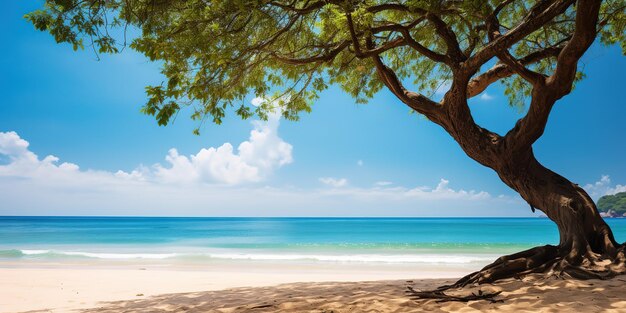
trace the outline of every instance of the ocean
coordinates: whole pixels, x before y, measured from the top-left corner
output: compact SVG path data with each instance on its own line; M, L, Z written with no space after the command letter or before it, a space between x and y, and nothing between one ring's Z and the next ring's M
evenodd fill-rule
M546 218L181 218L159 217L0 217L0 266L18 266L22 264L63 264L67 263L112 264L128 264L187 265L208 266L212 264L235 262L252 265L262 263L334 264L361 265L365 264L426 266L455 265L478 268L500 256L539 245L558 243L558 233L555 225ZM626 219L608 219L618 241L626 240Z

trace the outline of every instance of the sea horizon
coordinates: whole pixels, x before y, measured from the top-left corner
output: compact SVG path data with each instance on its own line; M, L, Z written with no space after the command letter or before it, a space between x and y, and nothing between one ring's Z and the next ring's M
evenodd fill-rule
M408 266L414 271L452 270L457 271L478 269L500 256L541 245L558 243L558 233L555 224L546 218L502 217L254 217L185 217L35 216L0 216L0 262L6 266L67 265L86 264L96 265L180 267L202 269L223 265L250 266L276 265L293 266L305 265L350 267L355 266ZM618 239L626 237L626 219L607 219Z
M145 215L0 215L0 218L10 217L11 218L19 218L23 217L28 218L82 218L86 217L91 218L205 218L209 219L213 218L220 219L218 218L263 219L295 219L299 218L304 219L525 219L548 218L547 216L543 215L531 217L525 216L177 216L161 215L157 216ZM604 217L607 218L623 218L621 217Z

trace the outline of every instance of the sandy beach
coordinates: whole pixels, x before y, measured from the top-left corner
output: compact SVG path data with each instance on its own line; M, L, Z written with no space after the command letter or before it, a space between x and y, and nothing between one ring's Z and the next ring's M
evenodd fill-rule
M250 288L302 282L310 283L397 280L412 276L409 269L395 266L376 266L329 264L224 264L209 269L194 267L159 267L154 264L128 265L110 264L106 266L92 263L65 265L39 263L35 264L5 263L0 268L0 312L77 312L83 309L96 307L112 301L130 301L168 294L215 291L245 287ZM458 276L462 273L458 270L423 272L416 277L424 278L430 277L448 278Z
M626 0L484 1L367 1L41 0L4 1L1 32L5 46L0 51L0 286L0 313L404 313L408 312L511 313L626 313L626 57Z
M626 312L626 298L623 293L626 282L622 279L607 281L593 281L535 280L531 278L524 281L507 280L492 286L483 286L465 289L455 293L466 295L479 289L486 291L503 291L499 297L503 302L473 301L468 303L456 302L438 302L434 300L411 301L405 294L406 286L411 286L416 289L431 289L450 281L438 279L334 283L299 283L261 288L241 288L222 291L164 295L142 300L124 301L103 304L98 308L87 310L85 312L203 312L318 312L322 313L361 312L546 312Z
M419 290L427 290L451 282L451 278L421 278L411 274L391 271L362 272L357 270L315 269L307 271L295 268L234 271L227 268L217 271L203 271L176 269L64 268L21 268L0 268L0 312L626 312L626 277L605 281L571 281L556 279L539 279L531 277L520 280L508 280L497 284L468 288L452 293L467 294L478 291L503 291L498 298L504 302L473 301L468 303L452 302L440 303L434 300L412 300L406 295L407 285Z

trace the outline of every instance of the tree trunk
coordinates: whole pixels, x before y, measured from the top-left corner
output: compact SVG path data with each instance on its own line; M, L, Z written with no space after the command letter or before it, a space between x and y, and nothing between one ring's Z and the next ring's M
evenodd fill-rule
M528 202L533 210L538 209L545 213L558 227L560 238L558 246L549 245L538 247L500 258L480 271L471 274L463 278L453 286L462 286L472 283L485 283L504 278L517 277L532 273L545 273L552 275L586 279L594 278L603 279L610 278L618 274L626 273L624 247L616 242L610 228L600 215L594 202L582 188L543 166L535 158L531 148L525 152L501 156L492 167L505 183L520 194L522 198Z
M572 252L571 258L580 257L579 253L591 252L611 257L615 256L617 244L609 227L600 215L594 202L582 188L556 173L546 168L536 160L531 149L520 157L513 158L511 164L507 164L497 171L503 181L517 192L533 207L542 211L553 221L557 224L560 236L559 246L560 250Z

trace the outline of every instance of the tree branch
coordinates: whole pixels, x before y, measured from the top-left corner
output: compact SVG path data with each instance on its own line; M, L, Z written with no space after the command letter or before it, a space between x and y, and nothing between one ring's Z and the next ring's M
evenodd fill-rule
M554 74L547 78L545 86L534 86L532 98L528 113L516 123L516 125L505 137L506 143L516 151L523 149L529 149L532 145L543 133L553 106L557 100L570 92L576 76L578 60L591 45L595 39L597 33L596 29L601 1L597 0L578 0L574 32L571 39L560 52L557 59L557 65Z
M465 61L466 57L461 50L456 36L450 28L442 19L435 15L431 13L426 13L426 17L435 27L436 31L439 35L445 41L447 49L447 55L451 57L454 61L459 62Z
M498 52L503 51L533 32L540 28L548 22L564 12L570 6L574 3L574 0L555 0L549 1L540 1L534 6L523 20L516 26L501 36L487 44L474 55L465 62L464 67L468 71L473 72L486 62L495 56Z
M433 61L450 65L454 62L447 56L433 51L422 45L413 38L410 33L410 30L426 19L425 16L421 16L410 23L406 25L391 23L384 25L372 28L371 31L374 34L381 32L388 31L392 31L399 32L402 36L408 45L419 53L432 60Z
M311 63L324 62L328 62L334 59L339 53L345 49L350 45L351 41L346 40L336 45L326 53L321 53L313 56L301 58L292 58L274 53L270 53L274 58L279 61L287 64L298 65L302 65Z
M505 63L499 62L490 69L482 74L472 79L468 84L467 97L471 98L483 92L490 85L499 80L515 74L515 71ZM534 52L518 60L523 65L529 65L550 57L556 57L564 47L550 47L545 49Z
M525 149L529 149L532 145L543 133L553 106L557 99L554 98L554 92L543 84L534 87L531 96L531 101L528 112L522 119L518 120L514 128L509 131L504 137L504 141L508 147L514 151L519 151Z
M455 34L447 24L438 16L423 9L411 8L403 4L390 3L377 5L367 8L368 12L375 13L387 10L392 10L415 13L422 16L406 26L396 24L391 24L372 29L373 32L389 30L394 30L402 33L406 43L420 53L434 61L447 64L451 66L456 66L452 60L459 62L465 61L466 57L461 50ZM445 41L447 49L447 55L442 55L435 52L422 45L411 36L409 30L418 24L424 19L429 20L435 27L436 31L439 35ZM351 34L354 41L354 26L350 14L347 12L348 24L351 29Z
M257 45L252 47L252 49L262 49L275 42L279 37L290 29L300 17L300 15L296 15L292 17L291 17L289 21L285 26L280 29L265 41Z
M422 45L413 38L407 28L401 28L400 31L405 39L408 45L419 53L436 62L444 63L452 66L453 62L447 55L443 55L435 52Z
M372 6L367 8L367 11L371 13L376 13L381 12L387 10L393 10L407 12L411 12L411 9L407 6L403 4L395 3L384 3L386 4L381 4Z
M296 0L293 5L287 5L276 1L269 1L268 3L269 5L278 7L284 10L296 13L300 15L309 13L319 9L329 3L329 1L321 0L323 1L317 1L313 3L309 4L305 4L302 8L298 8L295 6Z
M397 38L393 40L387 42L377 47L368 48L364 51L361 49L358 36L355 30L353 22L351 13L347 11L346 16L349 31L355 52L355 55L359 58L365 58L380 54L386 51L394 48L400 46L408 44L405 38Z
M596 30L601 2L600 0L578 0L574 32L571 39L565 46L557 58L556 70L552 76L548 77L547 81L549 86L558 89L557 97L559 98L567 94L571 91L576 75L578 61L593 42L597 34Z
M543 81L544 76L527 68L521 62L511 55L511 54L506 47L501 50L496 51L496 55L501 62L509 66L509 68L533 85ZM498 17L499 12L507 5L513 2L513 0L503 2L494 9L494 11L487 17L486 21L488 37L491 43L496 39L502 36L500 30L500 23Z
M432 121L438 124L442 124L440 113L441 115L441 105L416 92L408 91L403 85L393 70L385 65L378 55L370 56L374 62L378 74L382 81L389 89L393 93L403 102L415 111L424 115ZM369 46L373 45L371 39L367 39L365 43Z

